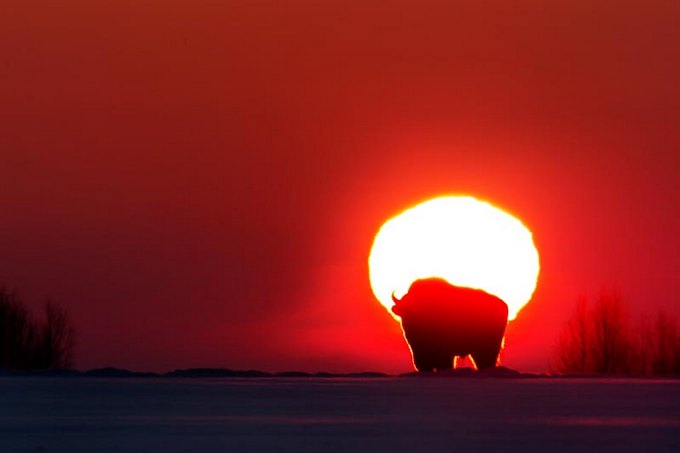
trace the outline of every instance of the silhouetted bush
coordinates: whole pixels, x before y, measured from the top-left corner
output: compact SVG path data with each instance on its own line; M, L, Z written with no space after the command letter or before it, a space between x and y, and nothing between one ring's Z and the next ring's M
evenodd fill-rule
M615 374L628 373L632 371L631 354L632 347L628 316L620 298L603 293L593 306L591 310L591 317L592 333L590 354L593 371L602 374Z
M661 309L653 319L646 317L640 319L634 333L635 344L638 352L635 371L640 374L647 375L659 375L680 374L680 334L678 330L678 322Z
M591 366L590 361L590 343L592 335L588 309L587 299L582 298L577 301L575 310L558 339L556 355L556 365L557 371L565 373L585 373L589 372Z
M557 342L554 368L560 373L577 374L620 374L657 375L680 374L680 336L678 332L678 322L661 310L653 320L643 317L634 325L630 322L626 308L619 297L604 293L592 305L584 298L578 300L573 315L566 324Z
M35 326L30 319L28 312L24 306L20 303L15 293L11 293L0 287L0 368L17 369L25 369L31 366L33 352L32 349L35 339Z
M0 368L16 370L53 369L71 367L73 363L74 330L67 312L62 308L50 301L46 302L43 322L38 322L31 317L30 313L15 293L0 287Z

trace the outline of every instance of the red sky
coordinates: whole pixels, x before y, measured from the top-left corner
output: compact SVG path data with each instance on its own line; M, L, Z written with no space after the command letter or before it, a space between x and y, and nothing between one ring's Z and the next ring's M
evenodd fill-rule
M366 262L373 236L383 221L410 205L436 195L461 193L481 197L520 217L533 231L543 267L535 297L509 328L504 364L526 370L546 370L556 336L578 295L616 289L636 313L663 307L679 316L680 198L680 2L519 1L515 2L383 1L79 1L63 2L6 0L0 8L0 278L37 309L47 295L69 309L78 328L77 367L115 366L155 371L200 365L238 368L408 372L411 358L398 326L370 293Z

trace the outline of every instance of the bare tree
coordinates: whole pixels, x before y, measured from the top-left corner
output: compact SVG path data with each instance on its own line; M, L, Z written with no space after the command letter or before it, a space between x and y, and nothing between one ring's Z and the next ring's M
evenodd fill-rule
M620 298L603 292L600 296L592 305L588 303L587 298L583 297L577 301L575 312L567 323L557 342L556 361L556 368L559 373L590 373L613 374L631 372L631 349L632 343L626 312Z
M671 318L665 311L660 310L655 318L653 334L653 347L650 352L652 374L659 375L671 374L680 372L680 354L680 335L678 335L678 325L675 319Z
M10 292L3 287L0 287L0 368L19 369L27 367L31 360L31 347L34 333L33 324L26 309L21 303L15 292Z
M631 372L630 361L631 355L630 350L632 345L630 337L630 329L626 312L620 297L603 292L592 308L591 316L593 332L591 347L592 371L604 374L616 374Z
M631 354L632 372L638 375L644 376L653 374L652 366L653 352L655 348L654 333L654 325L650 317L646 315L642 315L638 320L632 336Z
M592 336L588 316L588 302L586 297L581 297L577 302L575 310L558 340L557 353L557 371L564 373L585 373L589 371L588 366L589 353L591 337Z
M578 299L574 313L567 323L557 342L555 368L560 373L584 373L615 374L632 373L640 375L655 375L680 374L680 333L678 329L678 322L664 311L660 311L654 319L642 315L633 330L626 309L620 297L603 292L598 299L590 306L585 298Z
M40 330L36 350L38 368L56 369L72 367L73 362L74 330L71 325L67 312L52 301L48 301L45 305L45 323Z
M0 368L20 370L65 368L73 365L74 330L69 317L65 310L49 300L45 306L45 315L44 324L37 322L31 317L29 312L15 293L7 291L4 287L0 287Z

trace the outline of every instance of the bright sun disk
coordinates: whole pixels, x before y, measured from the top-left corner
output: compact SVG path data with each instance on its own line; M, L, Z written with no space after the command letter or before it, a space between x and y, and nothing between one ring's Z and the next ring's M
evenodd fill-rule
M539 257L530 232L518 219L488 203L466 196L447 196L429 200L407 210L386 222L377 233L369 257L369 276L372 289L377 299L391 314L392 294L399 298L405 294L413 281L424 278L441 277L453 285L481 289L502 299L509 307L509 320L513 320L521 309L530 299L535 289L539 271Z

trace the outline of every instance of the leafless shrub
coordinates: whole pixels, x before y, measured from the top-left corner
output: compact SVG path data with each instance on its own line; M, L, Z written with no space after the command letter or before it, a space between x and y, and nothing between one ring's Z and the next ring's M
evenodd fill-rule
M63 308L58 306L54 302L48 301L45 306L45 322L39 334L36 350L39 362L42 368L56 369L72 367L73 362L74 330L70 323L67 313Z
M655 328L654 323L650 317L645 314L639 318L637 323L633 331L632 340L632 349L633 373L640 375L653 375L652 363L655 347L655 343L654 332Z
M678 322L664 311L659 311L654 321L651 339L652 347L648 355L648 359L652 374L661 375L675 374L680 373L680 336L678 333Z
M74 330L67 312L56 304L48 301L45 306L45 315L43 323L37 321L31 317L29 312L15 293L7 291L4 287L0 287L0 368L19 370L67 368L73 365Z
M621 299L617 296L603 293L595 303L591 311L591 323L593 331L591 346L591 363L592 371L602 374L616 374L627 373L631 371L631 347L629 322Z
M0 288L0 367L12 369L22 369L27 368L32 360L32 344L34 340L35 331L33 323L29 316L29 313L21 303L15 293L7 291L5 288Z
M580 374L621 374L654 375L680 374L680 338L677 321L661 310L653 320L647 317L641 317L634 328L629 319L626 308L619 296L603 293L591 306L585 298L578 299L573 315L566 324L557 341L554 367L559 373Z
M590 322L588 315L588 302L586 298L582 297L577 302L575 311L565 328L558 339L557 356L557 370L564 373L585 373L589 371L589 353L591 338L592 336Z

